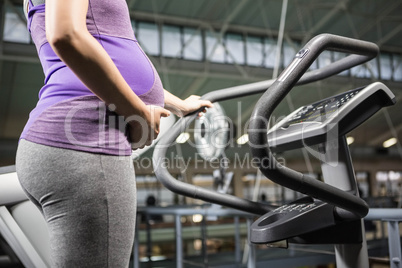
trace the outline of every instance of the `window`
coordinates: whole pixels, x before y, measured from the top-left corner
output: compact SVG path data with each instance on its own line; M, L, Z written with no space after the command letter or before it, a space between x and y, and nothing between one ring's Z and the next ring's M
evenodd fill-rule
M238 64L273 69L276 63L277 43L277 38L254 35L245 37L242 33L228 33L223 38L218 31L171 25L159 25L149 22L131 20L138 41L146 53L150 55L180 58L187 60L202 61L206 60L219 63ZM402 81L402 54L382 53L376 58L367 63L355 67L338 74L344 76L350 75L361 78L371 78L387 80ZM16 11L6 6L4 22L3 40L7 42L23 43L28 44L32 42L26 26L26 22L22 19L22 9ZM308 70L312 70L326 66L331 63L347 56L344 52L324 51L312 64ZM283 68L288 66L301 46L294 39L290 43L284 40L281 61L278 68Z
M201 32L202 31L189 28L184 28L183 35L184 33L184 43L183 56L185 59L194 60L202 60L203 58L203 52L202 37Z
M333 62L334 62L338 61L348 56L346 53L338 52L332 52ZM350 71L351 70L346 70L338 74L340 75L345 76L349 75Z
M138 23L137 36L138 42L139 42L141 46L147 54L154 55L159 55L160 53L159 42L160 44L159 32L158 28L156 24L141 22Z
M253 66L262 66L263 64L263 46L262 39L259 37L247 37L246 45L247 57L247 64Z
M367 70L364 64L363 65L359 65L352 68L351 69L351 74L352 76L362 78L366 77L366 74Z
M168 26L164 25L162 28L162 54L163 56L172 57L182 57L182 42L180 28L175 26Z
M329 51L324 51L319 55L318 60L318 64L319 68L325 67L326 66L333 62L332 57L332 53Z
M275 64L275 60L276 52L277 45L275 40L267 38L265 38L264 50L264 54L265 58L264 62L264 66L268 68L274 68Z
M374 78L378 78L378 72L377 63L376 59L374 59L369 62L362 64L352 68L351 71L351 75L356 77L365 78L370 78L373 76Z
M400 194L401 187L402 173L401 171L395 171L389 170L391 171L378 171L376 174L377 187L377 191L381 197L386 195L391 196L399 196Z
M367 63L367 68L366 77L369 78L373 78L378 79L379 77L378 65L378 61L377 58L375 58L373 59Z
M225 60L225 49L223 45L222 44L223 40L218 40L217 36L213 33L211 31L207 31L206 34L205 40L206 46L206 59L215 62L223 63Z
M238 34L227 34L226 37L226 47L228 52L227 59L227 63L245 64L245 58L244 43L242 35Z
M381 79L390 80L392 75L391 60L391 56L392 55L383 53L383 54L380 55L380 65Z
M285 67L286 68L292 61L297 52L296 51L293 47L289 44L285 42L283 45L283 67Z
M26 23L20 19L20 17L15 13L10 11L6 11L5 18L3 37L4 42L5 41L12 42L29 44L30 42L30 35L28 31ZM25 16L22 14L20 14L20 16Z
M395 55L394 53L393 58L393 64L394 72L393 79L396 81L402 81L402 57L399 55Z

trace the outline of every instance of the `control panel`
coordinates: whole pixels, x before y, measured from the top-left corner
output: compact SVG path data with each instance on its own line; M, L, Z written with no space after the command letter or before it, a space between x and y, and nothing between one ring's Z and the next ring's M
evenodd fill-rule
M338 109L356 96L362 88L351 90L346 92L314 103L307 106L301 107L295 114L290 117L288 121L285 121L282 127L287 127L293 124L301 123L306 122L319 122L326 119L332 115L334 115Z
M301 107L287 116L268 131L268 143L272 151L278 152L300 148L317 144L330 142L331 139L336 139L349 132L369 118L381 108L395 103L395 95L383 84L378 81L367 86L354 89Z

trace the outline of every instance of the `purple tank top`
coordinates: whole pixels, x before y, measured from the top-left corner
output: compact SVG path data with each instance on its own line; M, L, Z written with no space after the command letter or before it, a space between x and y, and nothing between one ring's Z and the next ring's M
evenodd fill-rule
M116 114L94 95L55 54L46 39L45 26L45 4L35 6L30 2L28 14L28 27L37 50L45 76L45 83L39 93L39 100L37 105L31 113L20 138L41 144L63 148L89 152L116 155L131 155L131 147L128 141L124 119ZM89 4L86 21L89 32L97 39L110 56L126 81L144 103L164 107L164 95L162 83L154 67L137 42L131 24L128 8L125 0L89 0Z

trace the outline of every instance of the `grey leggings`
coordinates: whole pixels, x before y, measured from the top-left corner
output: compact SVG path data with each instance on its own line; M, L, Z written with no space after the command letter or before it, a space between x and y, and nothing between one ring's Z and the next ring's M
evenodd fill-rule
M39 207L48 225L51 249L52 267L128 267L133 242L136 212L135 187L135 177L131 157L112 156L82 152L45 146L22 140L18 147L16 163L18 176L23 187L30 199Z

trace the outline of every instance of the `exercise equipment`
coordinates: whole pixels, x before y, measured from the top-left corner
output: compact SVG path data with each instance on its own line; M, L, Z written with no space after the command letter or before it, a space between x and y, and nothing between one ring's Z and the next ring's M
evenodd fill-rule
M293 242L312 243L335 243L335 252L338 267L369 267L368 257L362 218L367 215L369 209L367 204L359 198L357 185L345 135L366 120L383 107L395 104L395 95L383 84L377 82L364 87L349 91L300 108L280 122L266 134L268 126L267 122L276 106L284 99L297 81L322 51L328 49L358 54L371 54L370 50L377 51L372 45L323 36L314 39L298 52L293 61L278 78L276 82L265 92L256 105L252 114L249 129L250 148L253 156L261 161L260 169L263 174L276 183L310 196L281 207L260 217L252 226L250 240L255 243L269 243L291 238ZM321 161L321 167L324 181L320 182L306 175L286 167L277 162L272 151L285 151L302 147L306 148ZM317 150L312 149L312 145L317 146Z
M372 43L344 37L328 34L324 34L316 37L309 42L315 47L315 51L311 51L311 47L306 50L301 50L294 61L280 77L284 83L288 83L289 77L297 77L293 82L292 86L306 84L326 78L342 72L372 59L378 54L378 47ZM162 136L155 147L153 155L153 164L156 176L166 188L176 193L208 202L215 203L259 215L262 215L272 210L272 206L265 204L256 202L226 194L221 194L201 187L176 180L176 178L170 174L163 162L166 154L169 147L173 145L177 137L197 118L198 113L204 109L202 107L199 111L182 118L176 122L169 132ZM201 97L215 103L215 102L228 100L265 92L269 92L271 87L275 84L276 79L273 79L209 92ZM346 57L333 62L326 66L318 69L307 72L307 66L303 71L296 74L290 71L300 64L301 60L300 55L305 55L312 59L317 57L325 49L332 49L335 45L339 48L334 50L345 52L353 52L357 50L359 54L352 54ZM338 193L345 193L338 189Z
M21 187L15 170L15 166L0 167L0 233L21 263L26 267L50 267L50 242L48 233L46 223L38 208L27 198Z
M140 149L132 150L132 155L131 155L134 160L138 159L138 158L149 150L153 148L158 141L174 124L176 120L174 115L172 114L171 114L167 117L161 117L160 120L160 132L157 138L153 140L151 145L145 147Z
M306 197L286 205L276 208L260 203L211 191L175 180L163 166L158 164L164 156L168 147L172 144L183 128L191 123L196 115L183 118L157 144L153 157L155 173L164 186L176 193L263 216L251 226L251 242L278 245L273 243L285 240L301 243L334 243L338 267L368 267L367 247L363 233L362 218L368 213L369 207L358 195L357 186L345 136L350 131L366 120L384 106L392 105L395 101L395 97L389 89L381 83L374 83L300 108L283 120L267 134L269 119L274 109L285 97L294 86L321 80L373 59L378 54L379 48L374 43L328 34L322 34L314 38L299 51L291 63L276 80L272 80L210 92L201 98L214 102L265 92L258 102L251 117L249 128L249 142L253 157L259 160L261 172L267 177L277 183L306 195ZM322 161L324 183L281 165L275 158L272 151L282 151L305 147ZM322 68L308 72L306 71L324 49L352 54ZM286 241L278 246L286 246Z
M370 117L381 108L395 103L395 96L384 84L376 82L364 87L358 88L299 108L269 130L263 141L258 140L258 131L255 127L260 124L257 113L263 109L260 105L271 107L269 101L262 100L257 104L253 115L256 120L250 123L250 140L253 156L268 161L270 165L261 165L260 170L273 181L297 191L306 193L317 198L307 197L282 206L262 216L251 226L250 239L252 243L278 245L276 242L286 242L278 244L286 246L288 240L294 243L315 243L336 244L335 249L338 267L368 267L367 246L364 237L364 230L361 219L368 213L368 206L358 197L358 189L345 135ZM324 182L320 183L316 180L290 170L283 166L275 166L274 156L266 150L267 154L261 155L259 149L264 142L271 151L280 152L304 147L320 160Z
M223 109L218 103L214 103L214 106L210 108L207 108L208 111L195 121L194 131L194 135L195 143L197 150L201 157L208 161L216 160L221 157L223 153L229 142L230 128L227 118Z

